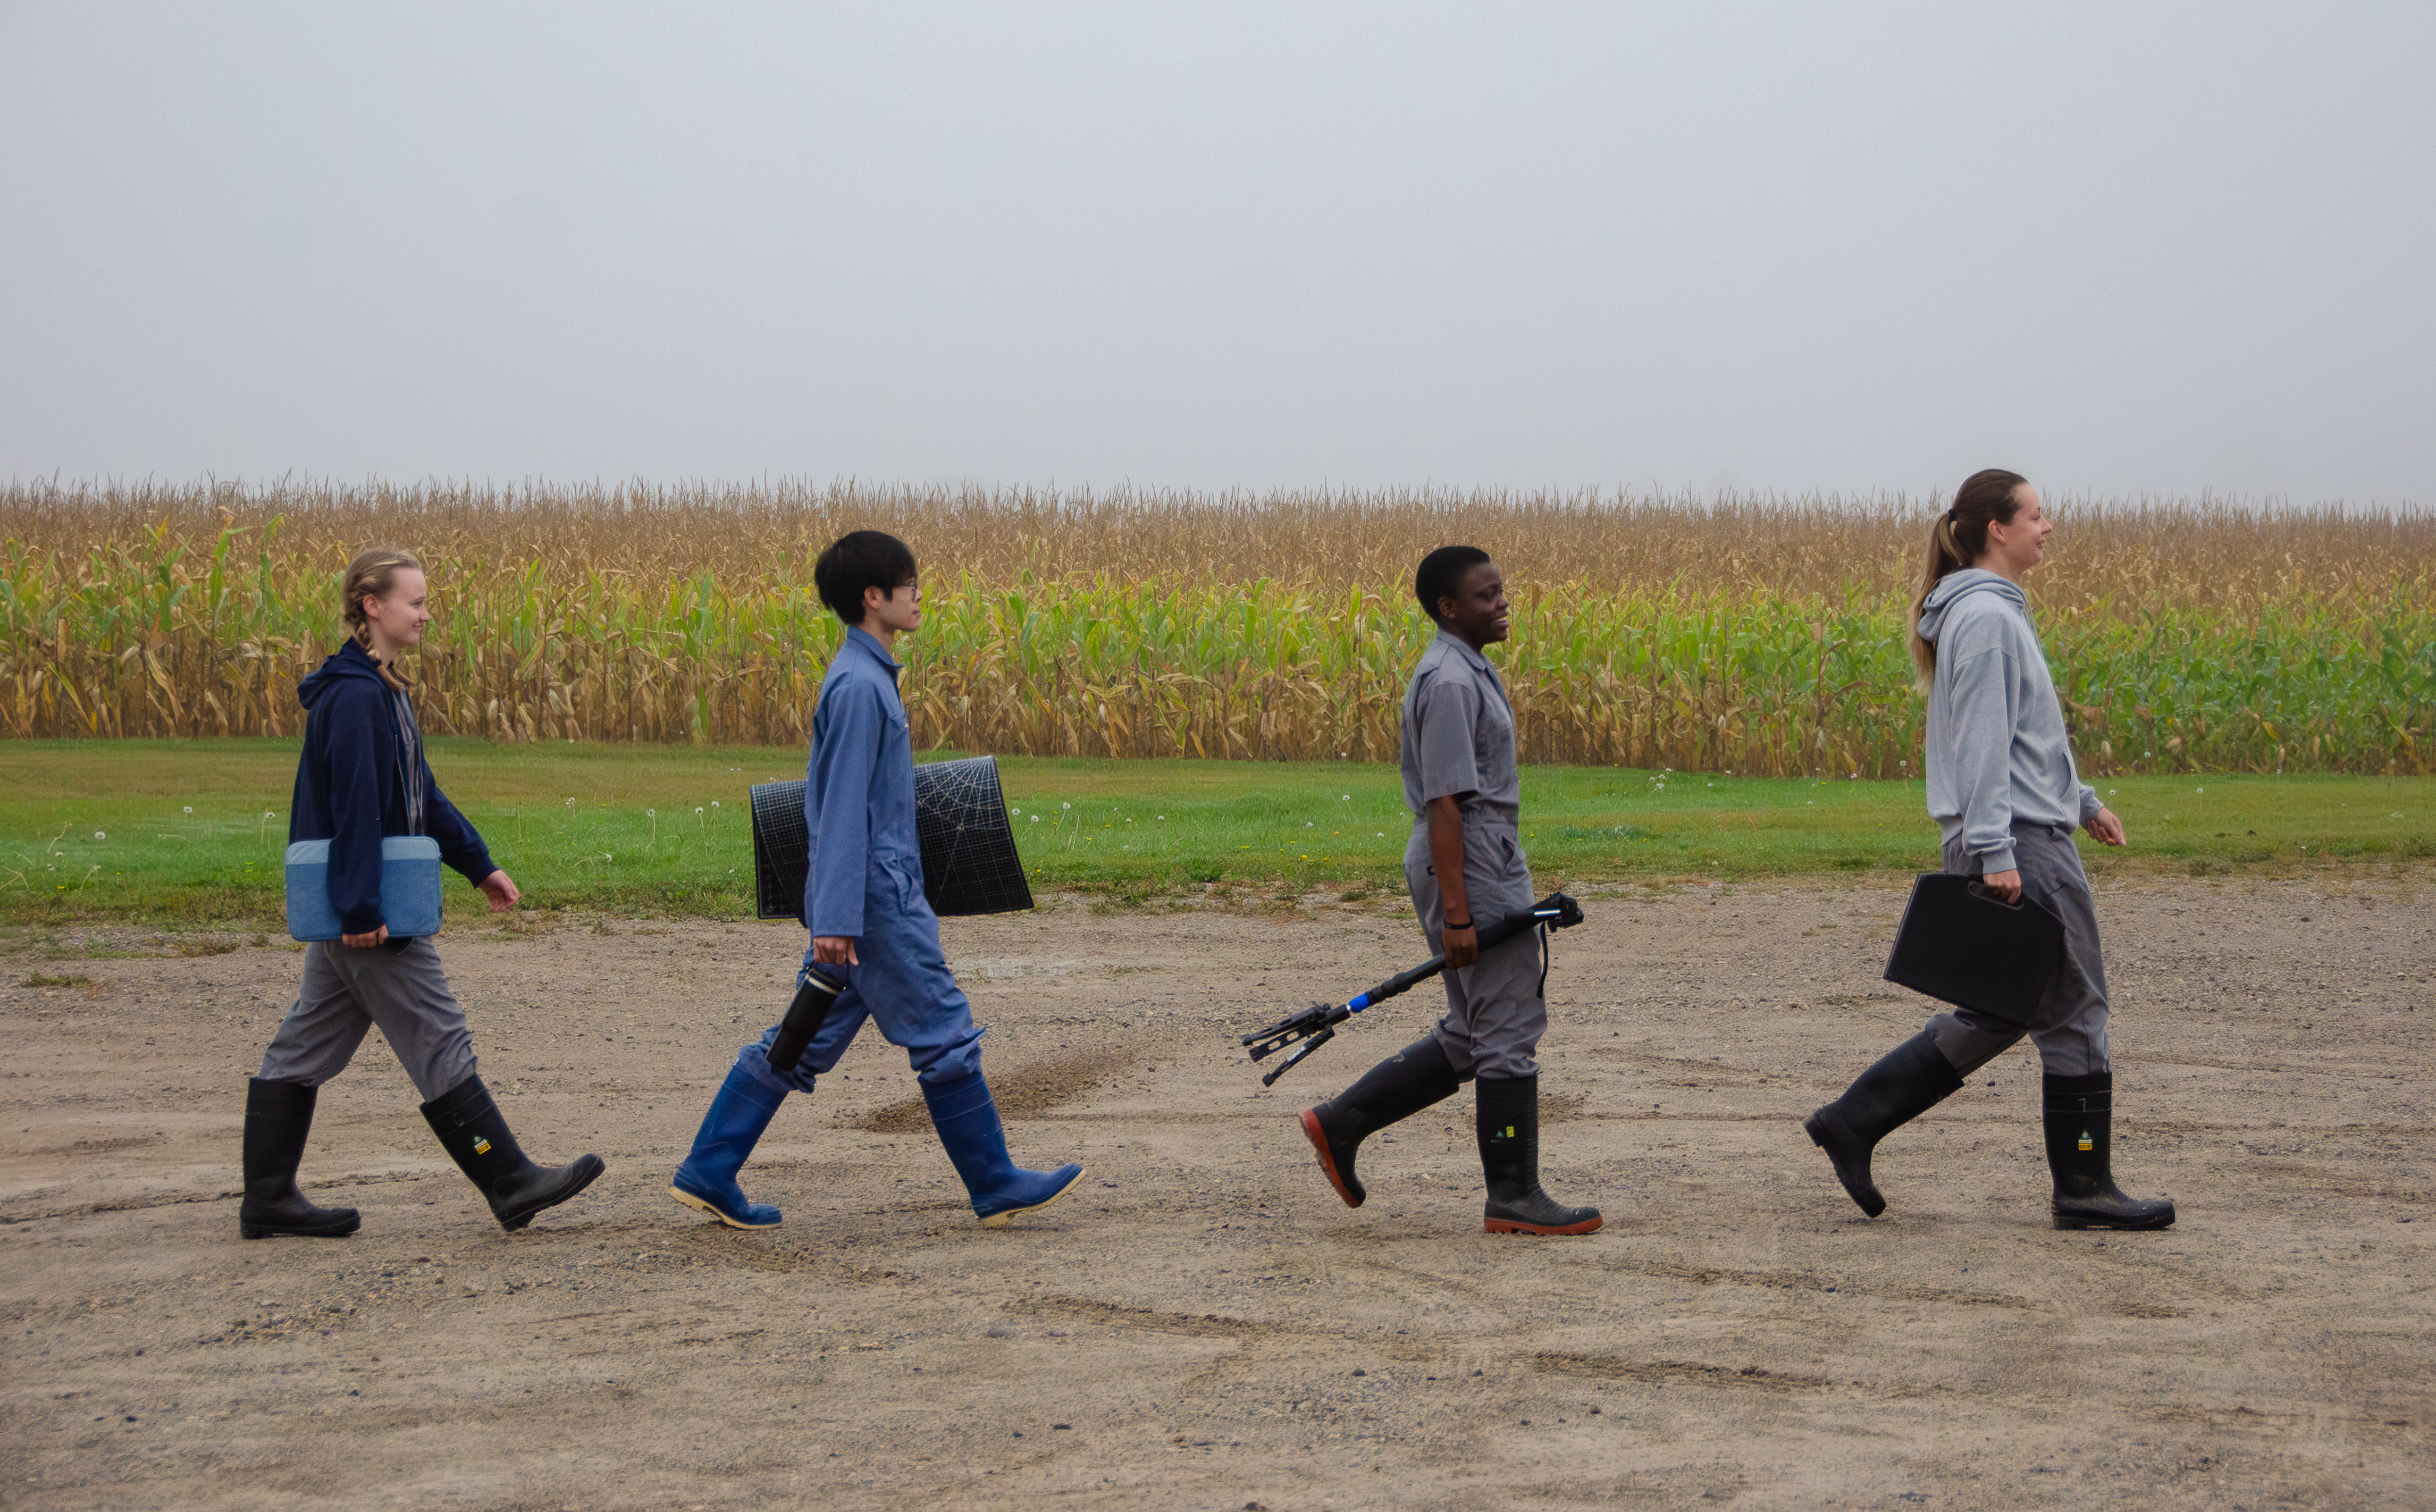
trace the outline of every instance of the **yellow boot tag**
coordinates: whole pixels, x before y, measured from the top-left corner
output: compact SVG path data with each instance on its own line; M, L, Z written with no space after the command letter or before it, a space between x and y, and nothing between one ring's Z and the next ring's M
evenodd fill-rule
M476 1154L488 1154L492 1147L487 1138L478 1136L473 1147ZM2085 1135L2081 1148L2090 1148Z
M2087 1152L2094 1150L2094 1141L2090 1133L2084 1131L2079 1137L2078 1147L2079 1151Z

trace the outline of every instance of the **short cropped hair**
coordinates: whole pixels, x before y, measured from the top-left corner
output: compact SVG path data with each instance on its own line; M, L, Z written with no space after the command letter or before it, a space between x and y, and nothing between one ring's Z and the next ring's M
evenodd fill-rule
M1470 568L1491 561L1490 555L1478 547L1467 546L1449 546L1435 549L1423 558L1416 573L1414 590L1421 606L1434 622L1441 622L1438 607L1439 600L1455 596L1464 574Z
M917 564L912 551L901 540L885 532L865 530L847 532L828 547L817 559L812 576L821 600L848 626L861 625L865 616L864 589L877 586L887 596L917 577Z

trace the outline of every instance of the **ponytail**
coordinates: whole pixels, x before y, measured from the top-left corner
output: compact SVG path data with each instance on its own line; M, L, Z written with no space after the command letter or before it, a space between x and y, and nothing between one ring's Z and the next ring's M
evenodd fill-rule
M2022 475L2000 469L1988 469L1973 475L1958 487L1954 504L1931 523L1923 582L1910 608L1908 648L1918 673L1918 686L1925 692L1933 682L1936 666L1936 645L1921 636L1917 627L1929 597L1945 576L1977 562L1988 550L1988 528L1991 523L2010 524L2021 506L2015 492L2027 481Z

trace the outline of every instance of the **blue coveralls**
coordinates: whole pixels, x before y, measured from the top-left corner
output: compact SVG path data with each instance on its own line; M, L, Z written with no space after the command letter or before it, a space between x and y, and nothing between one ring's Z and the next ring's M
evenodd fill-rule
M889 1042L905 1049L921 1083L940 1086L979 1071L981 1029L972 1022L969 1003L945 963L937 918L926 898L914 808L910 727L896 683L902 667L864 629L849 628L825 676L814 716L806 796L810 858L803 914L812 935L853 938L860 965L815 965L808 945L802 967L845 982L808 1051L792 1072L780 1074L766 1060L778 1025L740 1049L737 1064L773 1091L811 1091L871 1018Z

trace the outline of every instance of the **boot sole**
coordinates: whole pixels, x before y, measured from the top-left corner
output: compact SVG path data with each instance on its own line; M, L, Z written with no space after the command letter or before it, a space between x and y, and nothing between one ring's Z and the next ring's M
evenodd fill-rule
M1360 1208L1366 1198L1351 1191L1340 1175L1314 1110L1306 1109L1298 1117L1299 1127L1314 1146L1326 1179L1348 1208Z
M1816 1145L1828 1155L1834 1173L1850 1199L1869 1217L1874 1219L1886 1210L1887 1204L1872 1183L1868 1189L1868 1196L1857 1190L1846 1174L1843 1163L1836 1158L1835 1151L1821 1132L1818 1114L1815 1112L1803 1121L1803 1130Z
M1582 1222L1566 1225L1539 1225L1517 1220L1484 1219L1484 1231L1490 1234L1551 1237L1587 1235L1603 1226L1603 1216L1594 1216Z
M522 1209L506 1214L494 1213L504 1230L516 1231L525 1228L535 1216L578 1195L605 1172L605 1164L596 1156L588 1155L575 1164L579 1177L570 1186Z
M979 1219L980 1226L994 1228L1005 1226L1012 1218L1020 1214L1037 1212L1053 1205L1074 1190L1088 1174L1088 1170L1078 1170L1074 1177L1057 1191L1041 1202L1026 1207L1008 1209Z
M2096 1218L2054 1216L2053 1226L2058 1230L2151 1231L2169 1227L2175 1223L2176 1213L2169 1212L2155 1218L2137 1221L2121 1222Z
M281 1237L312 1238L332 1238L349 1236L360 1229L360 1215L352 1215L344 1220L306 1225L276 1225L240 1223L241 1239L248 1241Z
M782 1220L774 1220L768 1224L757 1224L745 1222L732 1216L710 1202L672 1185L668 1190L669 1194L684 1205L709 1215L727 1226L744 1230L756 1230L777 1226Z

